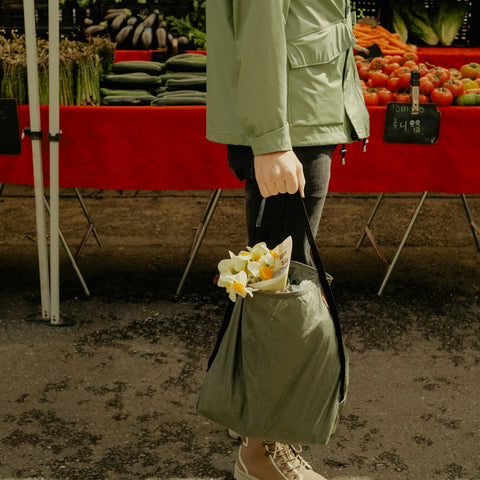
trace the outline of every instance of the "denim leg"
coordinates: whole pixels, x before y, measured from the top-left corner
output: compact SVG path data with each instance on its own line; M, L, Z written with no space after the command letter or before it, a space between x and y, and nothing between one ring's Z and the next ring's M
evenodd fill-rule
M288 193L267 197L261 227L256 227L256 222L262 198L255 179L250 176L247 180L245 188L246 198L246 215L249 245L264 241L269 248L273 248L291 234L293 241L292 259L307 264L312 264L307 236L304 231L303 218L294 197ZM335 146L314 146L310 147L297 147L293 149L303 165L306 180L305 195L305 202L314 236L317 232L329 184L331 159ZM240 163L244 172L248 171L253 163L253 157L250 149L229 147L229 160L232 167ZM243 162L239 161L243 156Z

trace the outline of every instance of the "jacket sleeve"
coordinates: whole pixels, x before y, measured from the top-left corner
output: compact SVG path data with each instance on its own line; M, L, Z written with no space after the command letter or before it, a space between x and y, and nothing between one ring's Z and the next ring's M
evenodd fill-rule
M287 116L287 55L285 29L290 0L233 0L233 21L239 66L237 110L253 151L255 155L292 149Z

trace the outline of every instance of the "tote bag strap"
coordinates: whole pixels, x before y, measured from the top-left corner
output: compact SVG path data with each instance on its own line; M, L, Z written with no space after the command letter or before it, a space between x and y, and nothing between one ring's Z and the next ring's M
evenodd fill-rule
M345 353L339 317L332 291L317 247L315 241L311 227L304 199L297 191L296 195L299 200L300 206L304 220L305 229L311 250L312 258L318 274L321 286L322 286L334 324L336 335L341 369L340 370L340 402L344 400L345 396L345 384L346 362Z

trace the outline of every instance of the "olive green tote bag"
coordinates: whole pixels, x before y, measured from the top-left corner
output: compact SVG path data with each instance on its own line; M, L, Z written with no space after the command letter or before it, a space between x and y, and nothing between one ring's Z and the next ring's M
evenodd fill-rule
M338 316L328 280L318 253L303 205L306 227L316 268L292 261L289 273L290 284L299 285L295 290L281 293L261 291L255 292L252 297L240 298L229 306L201 388L197 406L198 413L237 432L241 435L286 443L326 443L335 429L346 394L348 374L347 355L343 344Z

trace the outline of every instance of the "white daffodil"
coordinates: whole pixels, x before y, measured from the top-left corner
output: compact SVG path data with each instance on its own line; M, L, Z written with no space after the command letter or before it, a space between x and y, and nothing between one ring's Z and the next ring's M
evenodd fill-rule
M247 249L250 253L250 261L259 261L261 257L265 255L270 254L270 251L267 246L265 242L262 242L258 243L252 247L247 247Z
M272 279L274 270L272 266L265 262L262 257L259 262L249 262L247 265L248 274L249 272L254 277L253 281L260 281Z
M233 256L232 258L226 259L221 260L218 264L218 269L221 275L223 274L232 275L236 274L241 271L245 270L246 261L239 257ZM223 284L219 286L224 286Z
M226 289L228 294L231 301L236 302L236 296L239 295L245 298L247 294L252 296L254 291L251 287L247 287L247 275L245 271L241 271L238 273L233 275L231 274L221 274L218 283L219 286L224 286Z

